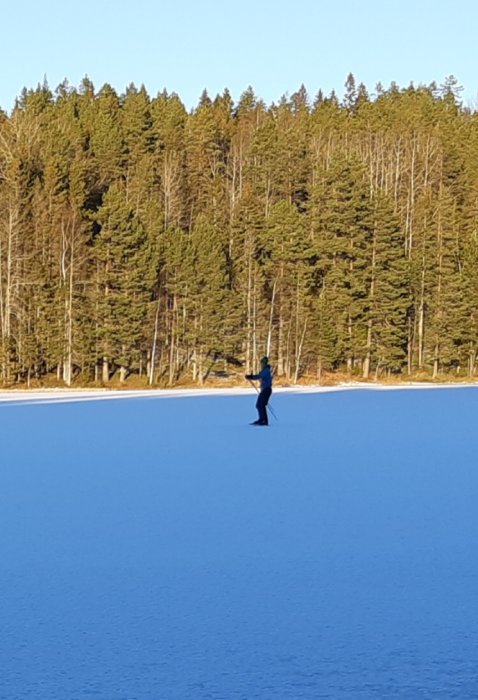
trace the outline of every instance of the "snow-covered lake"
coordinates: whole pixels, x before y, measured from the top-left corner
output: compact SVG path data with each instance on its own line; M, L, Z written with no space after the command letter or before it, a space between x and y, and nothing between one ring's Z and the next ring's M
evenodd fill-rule
M93 401L85 392L78 399L47 403L49 394L0 395L0 699L5 700L261 700L476 699L478 689L478 388L417 389L394 391L369 390L276 392L272 401L279 420L266 429L247 425L256 415L252 390L233 392L158 392Z

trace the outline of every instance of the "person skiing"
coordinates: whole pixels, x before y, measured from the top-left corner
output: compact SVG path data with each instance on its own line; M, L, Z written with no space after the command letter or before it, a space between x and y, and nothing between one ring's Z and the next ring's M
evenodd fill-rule
M268 425L268 416L266 408L272 392L272 375L271 368L268 361L268 357L264 356L261 360L261 369L259 373L255 374L248 374L244 376L248 380L260 380L260 392L257 399L256 406L259 416L258 420L254 421L251 425Z

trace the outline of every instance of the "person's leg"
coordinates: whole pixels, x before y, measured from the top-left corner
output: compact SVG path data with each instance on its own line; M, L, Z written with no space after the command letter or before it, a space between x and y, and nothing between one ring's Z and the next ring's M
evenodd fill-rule
M256 408L258 412L258 418L257 423L262 423L263 421L263 404L262 391L261 391L258 396L256 403Z
M256 404L259 414L259 421L261 424L268 425L268 417L266 407L271 393L271 389L263 389L260 393Z
M263 406L262 411L263 411L262 422L266 425L268 425L268 414L266 408L267 405L272 392L273 391L269 388L265 388L261 393L262 397L262 402Z

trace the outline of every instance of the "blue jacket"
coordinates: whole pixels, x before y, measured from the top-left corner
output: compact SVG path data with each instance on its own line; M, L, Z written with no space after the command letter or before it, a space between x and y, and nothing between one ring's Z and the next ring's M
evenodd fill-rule
M256 380L260 380L260 386L261 390L268 388L272 388L272 379L271 366L267 365L257 374L251 375L251 379Z

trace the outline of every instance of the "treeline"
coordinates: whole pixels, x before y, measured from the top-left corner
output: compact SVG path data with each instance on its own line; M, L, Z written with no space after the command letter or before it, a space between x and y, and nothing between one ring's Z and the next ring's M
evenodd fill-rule
M442 85L377 88L373 96L349 74L343 99L320 93L311 101L304 88L268 107L249 88L235 105L227 91L213 100L204 92L196 109L188 112L176 94L161 93L152 100L144 89L132 85L120 96L107 84L97 92L87 78L77 90L64 83L52 92L46 84L22 93L10 115L0 112L0 380L4 385L56 377L59 381L104 382L138 373L151 383L173 383L185 377L201 383L211 372L236 367L239 374L256 366L261 355L268 354L277 374L292 382L305 375L319 378L324 371L345 371L358 376L449 372L472 376L476 371L478 340L478 115L462 106L457 82L452 76Z

